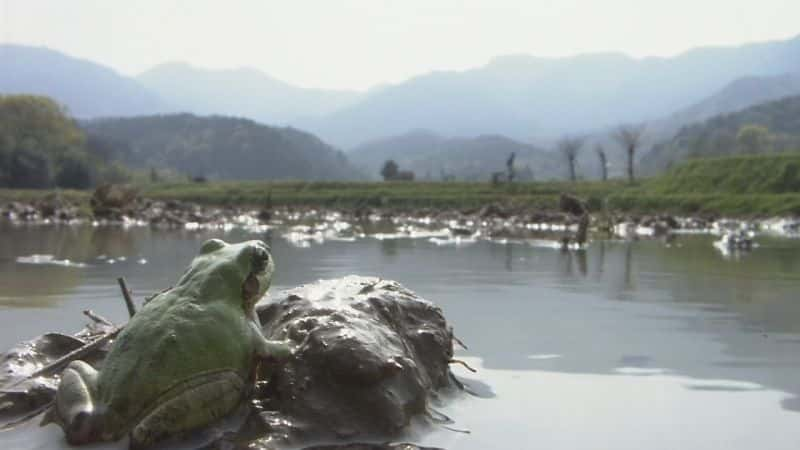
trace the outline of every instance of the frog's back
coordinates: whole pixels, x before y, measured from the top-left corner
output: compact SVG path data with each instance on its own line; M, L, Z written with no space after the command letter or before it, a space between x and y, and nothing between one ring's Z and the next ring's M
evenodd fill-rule
M244 380L248 377L247 368L253 356L252 344L247 338L245 316L229 314L226 308L213 302L202 304L184 301L175 295L167 293L153 300L135 315L118 338L107 358L98 382L98 398L110 411L115 418L129 426L134 426L136 420L144 417L164 395L179 396L184 389L195 389L206 380L215 380L215 374L223 373L227 379L237 376Z

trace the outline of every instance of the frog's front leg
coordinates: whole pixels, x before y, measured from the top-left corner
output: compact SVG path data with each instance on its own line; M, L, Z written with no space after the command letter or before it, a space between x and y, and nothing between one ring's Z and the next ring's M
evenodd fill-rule
M257 356L263 359L282 361L287 359L292 355L293 351L289 341L274 341L266 339L263 334L257 321L251 321L250 324L252 338L254 342L255 351Z
M97 440L97 419L101 412L95 402L95 395L97 383L98 373L93 367L82 361L73 361L62 371L61 380L56 395L54 408L57 420L64 430L68 442L73 445L88 443Z

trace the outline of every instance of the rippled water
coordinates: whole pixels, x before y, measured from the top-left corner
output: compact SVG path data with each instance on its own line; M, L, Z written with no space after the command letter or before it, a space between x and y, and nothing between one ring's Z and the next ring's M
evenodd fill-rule
M711 236L683 236L670 248L657 241L620 242L596 241L584 252L563 252L545 245L476 241L448 247L423 239L358 239L352 242L326 242L299 249L278 236L270 240L277 265L275 289L353 273L395 279L442 306L457 335L469 348L458 353L479 371L475 375L455 365L454 369L481 397L465 397L446 406L443 412L455 421L451 428L469 430L468 434L439 428L410 438L420 443L460 449L512 448L617 449L796 449L800 443L800 240L758 237L759 247L751 253L724 255L712 245ZM81 311L88 308L112 320L125 321L126 311L114 279L124 275L138 299L172 284L206 238L219 236L231 241L269 236L230 232L159 231L146 228L30 227L0 225L0 348L48 331L73 332L85 323ZM29 426L0 436L0 448L49 448L63 446L58 428ZM52 255L41 260L31 261L32 255Z

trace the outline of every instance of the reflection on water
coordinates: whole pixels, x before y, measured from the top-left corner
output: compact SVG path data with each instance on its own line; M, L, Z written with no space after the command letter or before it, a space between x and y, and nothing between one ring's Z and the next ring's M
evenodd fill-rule
M425 239L359 239L353 242L330 242L297 249L278 235L252 236L239 231L202 232L80 227L14 227L0 224L0 346L5 347L46 331L75 331L84 321L81 310L88 308L119 322L127 315L114 279L125 275L138 300L173 283L205 238L216 237L233 240L270 237L277 265L275 289L353 273L396 279L442 306L458 337L470 347L460 355L483 368L469 386L488 395L448 405L446 414L474 432L470 435L432 433L430 442L450 448L492 448L491 441L506 436L507 448L633 448L636 443L652 448L753 448L755 440L746 436L763 434L766 448L795 448L800 438L800 272L800 240L760 238L758 249L729 260L713 248L711 236L683 236L669 248L659 241L597 241L583 251L565 251L541 243L480 241L467 246L439 246ZM17 257L42 254L87 264L87 268L17 263ZM683 447L674 439L683 426L694 431ZM534 432L542 433L540 440L531 440ZM656 437L643 443L647 432Z
M454 449L465 448L485 449L502 448L559 449L613 449L617 450L670 449L753 449L788 450L797 448L799 414L773 407L787 395L752 383L739 383L722 380L710 380L700 385L694 379L676 374L630 375L565 374L531 370L523 377L516 371L487 368L476 358L468 361L477 367L481 375L494 381L496 398L470 398L448 406L442 412L448 416L458 418L458 427L470 430L470 434L455 433L442 429L424 435L420 440L422 444Z

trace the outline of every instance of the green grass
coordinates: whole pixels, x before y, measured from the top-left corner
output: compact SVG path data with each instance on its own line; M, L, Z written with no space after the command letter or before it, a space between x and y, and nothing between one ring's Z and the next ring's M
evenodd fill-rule
M23 189L12 189L0 188L0 202L4 203L17 202L32 203L58 196L65 201L79 204L84 203L88 203L91 193L87 191L63 189L51 190Z
M783 153L779 154L753 155L696 159L690 159L685 163L669 171L663 176L649 180L648 190L654 193L666 193L743 194L775 194L800 193L800 153Z
M254 182L226 182L199 184L169 184L153 185L143 190L143 195L155 199L175 199L210 204L237 204L264 205L269 198L273 205L309 205L333 207L358 207L362 206L402 208L450 207L455 208L466 208L477 207L494 202L508 203L523 206L556 207L560 192L573 192L583 197L592 196L601 198L624 186L620 181L606 183L588 182L575 184L563 182L533 183L493 186L488 183L449 182L445 183L423 182Z
M472 209L494 202L521 208L556 210L560 192L570 192L586 200L591 210L599 212L605 205L612 211L646 214L665 213L690 214L719 214L742 216L800 215L800 153L691 160L661 176L638 181L631 185L622 180L599 181L518 183L494 186L488 183L448 182L259 182L163 183L141 185L141 195L150 199L188 201L211 205L238 205L263 206L269 201L274 206L308 206L338 208L376 207L401 209L442 208ZM0 190L0 201L34 201L47 195L52 195L52 191ZM89 193L77 191L60 191L63 197L84 204L88 201Z

